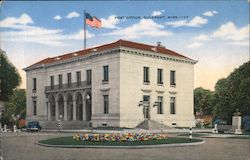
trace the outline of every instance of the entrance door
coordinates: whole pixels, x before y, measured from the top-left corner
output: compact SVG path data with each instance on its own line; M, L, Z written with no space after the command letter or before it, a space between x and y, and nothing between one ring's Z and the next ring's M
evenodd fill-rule
M149 115L150 109L149 111L150 107L149 109L150 105L150 96L146 95L144 95L143 98L143 107L144 119L149 119Z

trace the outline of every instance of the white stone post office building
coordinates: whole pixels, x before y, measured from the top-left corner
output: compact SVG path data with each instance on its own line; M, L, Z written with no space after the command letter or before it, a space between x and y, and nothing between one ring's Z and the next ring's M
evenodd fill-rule
M79 128L91 125L95 127L107 126L108 127L123 127L134 128L147 119L154 121L163 123L169 126L177 126L188 127L194 124L193 94L194 76L194 65L196 61L167 49L159 43L154 46L122 40L112 43L55 57L45 59L24 69L27 77L27 121L39 121L45 127L56 126L57 120L63 120L64 125L73 128Z

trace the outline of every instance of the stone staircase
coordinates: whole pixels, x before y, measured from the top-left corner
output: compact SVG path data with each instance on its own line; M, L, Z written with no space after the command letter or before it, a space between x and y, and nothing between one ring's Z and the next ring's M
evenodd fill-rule
M63 131L64 130L73 130L77 129L75 130L82 129L90 129L91 127L91 122L89 121L61 121ZM48 121L46 122L42 124L41 123L42 129L54 130L58 130L59 127L58 122L59 121Z
M137 128L148 130L161 130L161 126L164 130L169 129L173 129L173 128L168 126L164 124L162 124L153 120L146 120L148 119L145 120L136 127Z

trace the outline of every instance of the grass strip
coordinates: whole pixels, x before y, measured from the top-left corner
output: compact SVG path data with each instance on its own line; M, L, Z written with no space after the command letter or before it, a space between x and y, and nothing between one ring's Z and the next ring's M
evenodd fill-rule
M39 141L39 143L47 144L52 145L92 145L111 146L131 146L146 145L150 145L167 144L186 143L188 143L199 142L203 140L197 139L192 139L191 141L187 138L169 137L168 139L160 140L139 141L135 141L131 142L127 141L119 142L97 142L83 141L79 141L75 140L71 137L58 137L60 138L55 138Z

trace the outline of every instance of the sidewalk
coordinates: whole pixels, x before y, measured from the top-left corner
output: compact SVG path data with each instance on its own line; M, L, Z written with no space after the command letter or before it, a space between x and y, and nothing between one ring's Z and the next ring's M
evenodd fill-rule
M108 129L102 128L104 129L91 129L73 130L61 130L60 132L73 133L137 133L141 132L148 133L158 133L164 131L162 132L169 133L189 133L189 129L186 128L180 129L175 128L163 130L147 130L135 128L136 129L121 129L123 130ZM204 132L208 133L212 133L212 129L192 129L193 133ZM42 130L42 132L59 132L58 130Z

